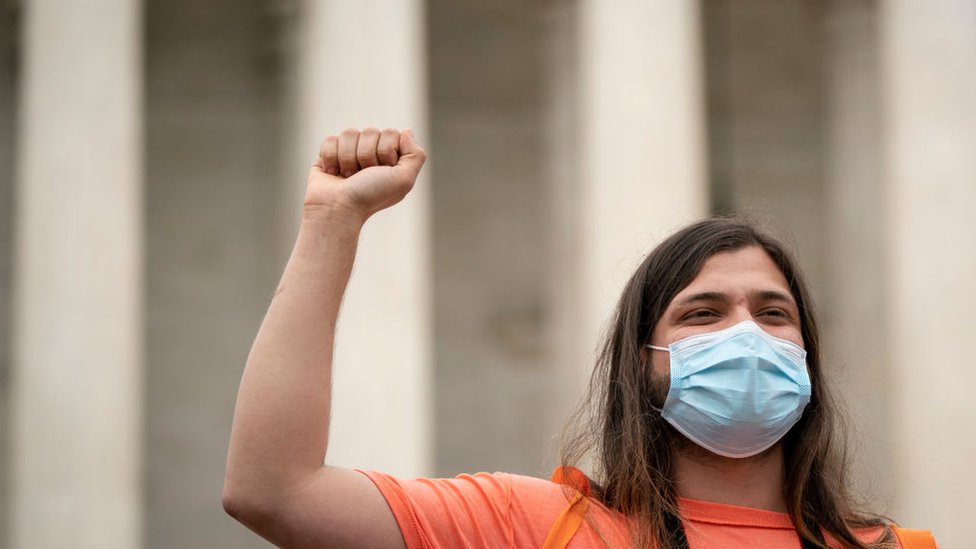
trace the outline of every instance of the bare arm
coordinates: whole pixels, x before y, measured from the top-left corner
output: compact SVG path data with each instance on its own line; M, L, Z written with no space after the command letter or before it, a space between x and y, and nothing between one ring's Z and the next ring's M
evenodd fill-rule
M327 453L331 396L333 342L340 305L351 272L360 231L365 221L373 214L400 201L412 187L427 156L409 133L392 130L348 130L325 139L309 176L303 219L298 237L280 283L251 350L240 387L235 411L222 501L227 512L270 541L283 547L403 547L403 541L393 516L379 492L367 478L356 472L322 465Z

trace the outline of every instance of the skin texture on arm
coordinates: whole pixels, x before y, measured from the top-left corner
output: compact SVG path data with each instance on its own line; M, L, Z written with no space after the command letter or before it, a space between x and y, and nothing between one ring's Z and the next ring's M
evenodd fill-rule
M410 131L366 129L362 131L348 130L324 140L309 176L300 231L280 283L252 347L241 382L234 416L222 502L227 512L266 539L282 547L403 548L403 540L391 511L371 481L358 472L322 465L327 453L331 398L333 343L340 306L351 272L361 228L369 216L400 201L411 189L427 156Z

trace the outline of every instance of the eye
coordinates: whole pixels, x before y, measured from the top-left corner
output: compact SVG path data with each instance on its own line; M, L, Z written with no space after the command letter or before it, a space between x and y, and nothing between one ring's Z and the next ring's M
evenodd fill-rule
M684 315L682 319L684 321L697 322L707 321L719 317L718 313L713 310L705 308L693 310Z
M758 313L757 317L758 316L770 319L779 320L788 320L792 318L788 311L780 308L773 307L771 308L764 309Z

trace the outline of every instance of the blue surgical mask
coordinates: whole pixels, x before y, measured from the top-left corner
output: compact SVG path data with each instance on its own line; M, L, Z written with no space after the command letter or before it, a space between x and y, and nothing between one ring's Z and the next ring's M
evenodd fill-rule
M734 458L753 456L769 448L782 438L799 419L811 396L811 386L806 364L806 351L794 343L769 335L753 321L745 321L723 330L691 336L672 343L667 348L648 345L651 349L670 352L670 386L661 414L672 425L693 442L718 455Z

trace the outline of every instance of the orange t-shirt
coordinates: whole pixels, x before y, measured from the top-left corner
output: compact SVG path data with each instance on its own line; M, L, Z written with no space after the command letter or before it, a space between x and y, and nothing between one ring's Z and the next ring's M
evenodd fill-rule
M399 525L408 549L541 548L556 519L570 502L565 487L547 480L505 473L461 475L452 479L399 479L379 472L361 471L374 482L387 501ZM787 514L764 510L683 498L679 498L679 506L690 547L732 549L777 548L801 549L801 543ZM606 547L629 548L630 535L620 514L591 499L587 514L595 527L584 522L566 549ZM864 541L876 540L881 528L862 533Z

